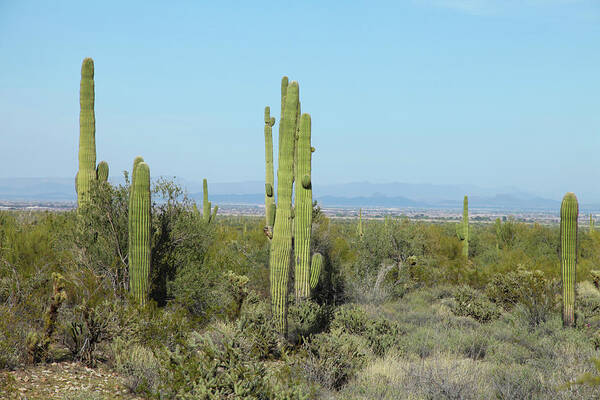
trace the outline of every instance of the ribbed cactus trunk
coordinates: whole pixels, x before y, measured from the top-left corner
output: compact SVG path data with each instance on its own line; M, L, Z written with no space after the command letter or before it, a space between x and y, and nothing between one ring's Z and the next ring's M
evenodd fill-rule
M130 290L134 298L140 305L144 305L148 297L151 254L151 205L150 182L150 173L148 165L144 162L139 162L134 171L135 177L133 181L131 195L131 207L129 211L131 226L129 233L129 241L130 245L129 254L129 268Z
M294 236L295 272L295 291L296 301L300 301L310 296L311 255L310 251L312 218L312 203L311 162L312 158L311 135L311 119L309 114L303 114L300 119L300 125L296 148L296 158L297 164L296 168L295 201Z
M94 85L94 64L92 58L87 58L83 60L81 71L80 92L80 125L79 148L79 167L77 177L76 189L78 197L78 208L90 202L90 191L92 183L96 178L96 149L95 142Z
M284 114L280 121L279 138L279 153L277 199L278 201L270 253L270 274L272 311L275 323L280 333L284 335L287 333L287 303L290 263L292 248L292 204L294 149L299 93L298 82L291 82L287 88L285 97Z
M359 219L357 231L359 238L362 239L364 235L363 231L362 222L362 209L359 209Z
M319 281L320 276L323 264L323 258L321 254L315 253L312 258L310 274L310 286L311 290L315 289Z
M463 246L462 248L463 256L468 259L469 251L469 225L468 202L468 198L465 194L463 204L463 217L462 222L457 224L456 229L458 238L462 241Z
M218 210L218 206L215 206L213 211L211 215L211 207L212 207L211 203L208 199L208 185L207 180L205 177L203 180L203 219L206 223L210 223L216 219L216 215Z
M575 284L576 274L577 252L578 214L578 201L574 194L569 192L564 197L561 204L560 237L560 250L562 278L563 310L562 314L563 320L564 327L571 327L575 325Z
M264 129L265 143L265 163L266 167L265 176L265 206L266 228L272 235L272 229L274 224L276 209L274 191L275 186L274 181L273 147L272 128L275 122L275 118L270 116L270 107L265 107L264 119L265 125Z
M128 232L130 232L128 239L128 248L130 252L132 248L131 237L131 232L133 232L133 217L132 213L133 207L133 192L135 185L136 178L137 172L137 166L144 161L143 157L137 155L134 159L132 168L129 194L128 215ZM129 259L131 256L129 254Z

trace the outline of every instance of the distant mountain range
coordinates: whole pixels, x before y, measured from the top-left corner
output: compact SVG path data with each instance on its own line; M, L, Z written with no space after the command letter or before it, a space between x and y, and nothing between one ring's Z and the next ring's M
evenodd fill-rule
M422 208L461 208L464 194L469 195L469 205L473 208L495 208L515 210L557 210L560 206L560 199L548 199L524 192L516 188L484 188L473 185L443 185L425 184L356 182L352 183L325 185L314 185L314 197L321 205L331 207L351 207ZM11 201L76 201L74 178L0 178L0 200ZM213 203L222 204L254 204L259 205L264 203L264 183L260 181L249 181L234 183L209 183L210 198ZM179 183L188 190L192 198L202 200L202 183L178 179ZM600 209L600 205L581 205L589 209Z

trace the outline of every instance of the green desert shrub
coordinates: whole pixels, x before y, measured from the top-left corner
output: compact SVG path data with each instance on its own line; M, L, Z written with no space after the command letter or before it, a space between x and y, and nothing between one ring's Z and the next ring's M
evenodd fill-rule
M489 300L486 296L475 289L465 286L461 286L455 292L455 302L452 309L455 315L462 316L468 316L480 322L485 323L500 317L500 311L496 305Z
M359 370L365 366L370 357L370 353L366 340L358 336L342 332L327 334L324 333L313 336L310 342L306 342L303 346L305 353L305 357L298 362L303 369L306 377L309 381L315 382L330 390L339 390Z
M366 339L368 345L375 355L382 356L391 348L397 345L403 333L398 323L382 318L370 318L365 312L355 305L345 305L336 309L330 328L332 334L352 334L360 336Z
M229 398L242 399L307 399L308 397L303 388L288 382L277 382L263 363L255 359L250 358L231 340L229 335L224 335L222 340L214 343L209 336L193 333L185 342L177 346L174 351L166 351L161 357L163 365L168 365L168 368L164 368L160 387L157 395L161 398L194 399L225 399Z

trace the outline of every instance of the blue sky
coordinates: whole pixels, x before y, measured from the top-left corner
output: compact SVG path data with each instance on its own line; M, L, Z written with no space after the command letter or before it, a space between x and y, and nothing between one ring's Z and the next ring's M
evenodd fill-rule
M284 75L299 81L302 109L312 114L313 180L326 183L351 181L470 184L515 188L558 199L567 191L575 191L583 202L600 201L600 1L594 0L457 0L252 2L158 2L0 1L0 177L71 177L77 170L80 65L84 56L95 58L97 142L98 160L108 160L113 177L129 167L135 155L143 155L155 175L174 175L193 181L229 182L264 179L263 107L270 104L278 121L280 79Z

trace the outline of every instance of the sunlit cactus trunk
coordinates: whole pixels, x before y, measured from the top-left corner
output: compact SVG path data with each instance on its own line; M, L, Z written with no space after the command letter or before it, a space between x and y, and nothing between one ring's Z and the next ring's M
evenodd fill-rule
M81 208L84 204L88 204L90 200L90 191L92 183L96 178L96 154L95 137L94 90L94 64L92 58L85 58L82 62L80 88L80 125L79 148L79 167L76 179L76 189L78 197L78 207Z
M130 253L132 248L131 237L131 233L133 230L133 225L132 227L133 219L132 211L133 209L133 191L135 184L137 173L137 166L144 161L143 157L137 155L134 159L132 168L129 194L128 215L128 232L130 232L128 239L128 248ZM129 256L129 258L131 257L131 253Z
M298 82L291 82L287 89L285 98L284 113L280 121L279 138L279 153L277 199L277 211L274 224L270 255L270 276L272 309L273 317L279 332L285 335L287 331L287 304L289 272L292 249L292 204L294 149L299 93Z
M140 305L144 305L148 297L151 254L151 204L150 181L150 173L148 165L144 162L139 162L135 168L134 173L135 177L132 184L130 208L129 212L131 224L129 235L129 270L130 290L134 298Z
M362 239L364 235L363 231L362 220L362 209L359 209L359 218L357 230L357 233L360 239Z
M571 327L575 325L575 286L576 274L577 252L578 218L578 201L574 194L569 192L564 197L561 204L560 235L560 249L562 285L563 303L563 310L562 314L564 327Z
M303 114L300 119L300 125L296 148L295 210L294 229L295 280L295 293L297 302L310 296L310 280L311 258L310 248L311 238L312 216L312 207L313 203L312 196L311 169L312 150L311 145L311 119L309 114Z
M218 206L215 206L213 211L211 215L211 207L212 207L211 203L208 199L208 185L207 180L205 177L203 180L203 218L204 222L209 223L216 219L216 215L218 210Z
M464 258L468 258L469 254L469 225L468 202L468 198L465 194L463 204L463 217L462 222L457 224L456 228L457 236L461 240L463 245L462 250Z

